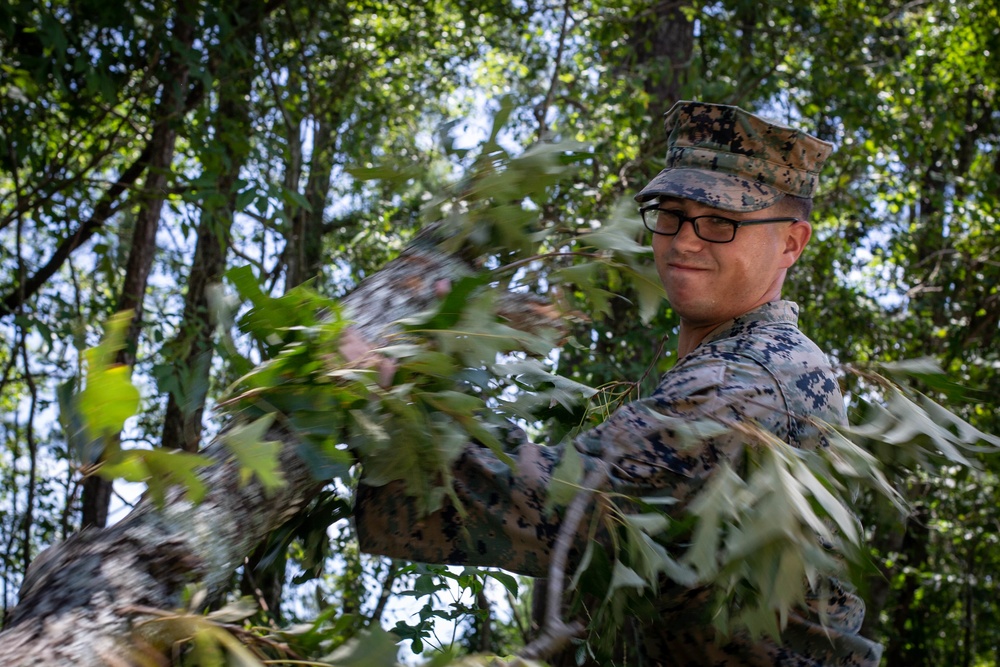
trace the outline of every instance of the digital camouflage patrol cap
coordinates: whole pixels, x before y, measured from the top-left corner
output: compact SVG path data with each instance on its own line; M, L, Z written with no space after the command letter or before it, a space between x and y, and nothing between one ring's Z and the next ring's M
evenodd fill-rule
M787 194L811 199L817 187L819 171L832 150L831 144L801 131L771 122L733 106L686 101L675 104L665 115L664 127L668 135L667 166L634 198L641 202L663 196L691 199L719 209L737 212L757 211L774 203Z

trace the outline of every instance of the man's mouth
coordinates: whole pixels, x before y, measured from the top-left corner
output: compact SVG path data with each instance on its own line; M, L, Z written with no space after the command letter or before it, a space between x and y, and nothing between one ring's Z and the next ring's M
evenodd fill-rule
M707 267L683 263L673 262L668 262L667 264L669 268L684 270L701 271L708 270Z

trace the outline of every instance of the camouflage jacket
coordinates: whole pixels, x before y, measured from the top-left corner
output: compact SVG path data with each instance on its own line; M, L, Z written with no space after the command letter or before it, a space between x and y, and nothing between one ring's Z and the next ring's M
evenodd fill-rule
M577 437L574 443L586 467L597 465L610 450L616 454L610 484L616 490L635 495L670 494L679 500L671 510L677 512L724 459L739 465L747 437L731 430L692 447L680 445L670 419L753 422L795 446L823 447L823 437L812 422L842 423L845 417L841 391L825 356L797 327L797 307L791 302L777 300L718 327L664 376L653 395L624 406L599 426ZM565 450L525 443L512 452L517 468L509 468L484 447L468 446L454 466L454 489L463 504L464 518L450 504L432 514L420 517L398 483L377 487L360 484L356 507L357 528L363 551L427 562L496 566L534 576L544 576L559 527L560 514L544 512L548 484ZM669 585L657 597L657 617L642 621L646 664L689 666L714 665L877 666L882 648L857 634L864 614L863 601L833 581L826 595L811 599L801 613L792 615L779 643L767 639L754 642L739 633L719 642L706 614L709 591ZM585 525L577 539L577 556L586 544ZM818 622L822 611L827 617L826 628Z

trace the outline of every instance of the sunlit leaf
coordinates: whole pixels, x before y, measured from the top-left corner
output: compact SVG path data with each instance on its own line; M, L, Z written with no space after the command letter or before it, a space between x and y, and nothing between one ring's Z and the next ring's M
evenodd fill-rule
M349 641L322 660L342 667L396 667L397 643L398 639L395 635L383 631L378 624L374 624L368 631Z
M115 356L124 345L124 338L131 320L131 312L124 312L111 317L106 324L105 337L99 345L86 351L87 369L85 386L78 396L77 403L80 414L92 438L118 435L127 419L135 414L139 405L139 391L131 382L131 369L115 363Z
M274 415L267 415L252 422L238 423L223 433L220 438L239 463L242 483L247 483L252 477L256 477L266 493L271 493L285 484L280 468L279 457L282 442L265 440L266 435L274 420Z

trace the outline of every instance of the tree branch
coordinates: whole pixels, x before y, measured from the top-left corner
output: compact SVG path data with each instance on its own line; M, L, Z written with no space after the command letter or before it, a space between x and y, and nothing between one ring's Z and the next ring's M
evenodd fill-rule
M204 453L215 462L200 474L207 491L203 501L195 505L177 489L170 491L161 510L146 497L123 521L108 528L86 530L40 554L31 565L20 590L20 602L8 618L7 628L0 636L0 664L11 667L45 664L72 664L81 667L100 667L118 660L124 665L132 654L132 628L151 615L135 610L145 607L170 610L181 606L183 590L192 583L205 588L209 596L228 585L233 571L260 540L307 504L323 485L298 454L298 440L289 430L274 426L266 438L282 442L278 466L286 485L268 495L256 481L241 485L238 465L218 438ZM418 236L405 252L363 283L343 301L345 309L368 341L383 341L393 322L427 308L437 297L435 289L440 280L456 280L470 272L468 263L438 250L434 228Z
M535 110L535 116L539 126L538 135L540 140L544 140L547 133L546 115L553 99L554 93L559 77L571 13L571 0L566 0L564 6L564 12L557 50L548 89L544 99Z
M107 190L98 202L91 216L81 224L77 231L62 241L50 257L48 261L22 284L10 286L6 294L0 301L0 318L12 314L30 298L34 296L59 269L74 251L89 240L121 207L119 200L123 192L132 187L138 179L146 170L154 151L150 141L136 159ZM184 105L184 111L190 110L199 104L203 98L205 89L201 82L196 82L187 96Z
M544 660L558 653L574 638L580 635L585 628L579 621L567 622L562 618L562 610L569 553L574 543L574 539L585 516L595 490L605 485L608 479L608 467L606 461L585 475L581 487L568 507L556 538L548 573L545 615L541 634L519 653L520 657L527 660Z

